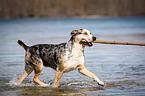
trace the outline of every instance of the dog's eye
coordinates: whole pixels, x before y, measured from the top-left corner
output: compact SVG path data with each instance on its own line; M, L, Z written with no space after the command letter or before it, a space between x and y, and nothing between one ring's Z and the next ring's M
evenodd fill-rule
M83 34L88 35L88 33L86 32Z

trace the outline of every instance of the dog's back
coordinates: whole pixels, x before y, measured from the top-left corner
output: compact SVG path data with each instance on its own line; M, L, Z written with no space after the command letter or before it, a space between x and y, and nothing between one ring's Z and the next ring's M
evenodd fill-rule
M57 66L57 64L60 64L62 57L63 56L64 56L65 49L66 47L66 43L62 43L58 45L50 44L40 44L34 45L30 47L29 47L22 42L21 40L17 40L18 44L24 48L26 50L25 55L26 62L29 62L30 66L35 66L35 63L33 62L39 61L40 58L43 62L43 65L47 67L50 67L56 70Z

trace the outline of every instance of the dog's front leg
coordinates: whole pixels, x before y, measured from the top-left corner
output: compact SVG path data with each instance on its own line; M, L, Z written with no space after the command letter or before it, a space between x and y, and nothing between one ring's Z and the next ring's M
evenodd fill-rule
M55 78L53 85L53 87L58 87L59 85L60 79L63 73L63 71L60 71L57 67Z
M99 85L104 86L104 83L98 79L98 77L94 74L86 69L85 66L81 65L78 67L79 72L84 75L89 77L95 80Z

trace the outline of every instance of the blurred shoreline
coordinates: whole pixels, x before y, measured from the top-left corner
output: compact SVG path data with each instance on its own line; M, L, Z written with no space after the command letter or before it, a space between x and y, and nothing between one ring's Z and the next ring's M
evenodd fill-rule
M91 15L87 16L81 16L67 17L29 17L15 18L0 18L0 20L4 20L17 19L106 19L109 18L107 19L111 18L115 18L113 19L118 18L145 18L145 16L104 16L94 15Z

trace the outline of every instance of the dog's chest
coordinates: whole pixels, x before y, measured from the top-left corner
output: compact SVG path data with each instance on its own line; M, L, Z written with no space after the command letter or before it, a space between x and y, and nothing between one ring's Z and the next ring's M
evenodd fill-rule
M79 46L74 46L76 47L72 48L72 52L66 52L65 59L66 60L64 64L65 64L66 72L72 71L72 70L76 69L79 64L84 64L84 57L83 48Z

